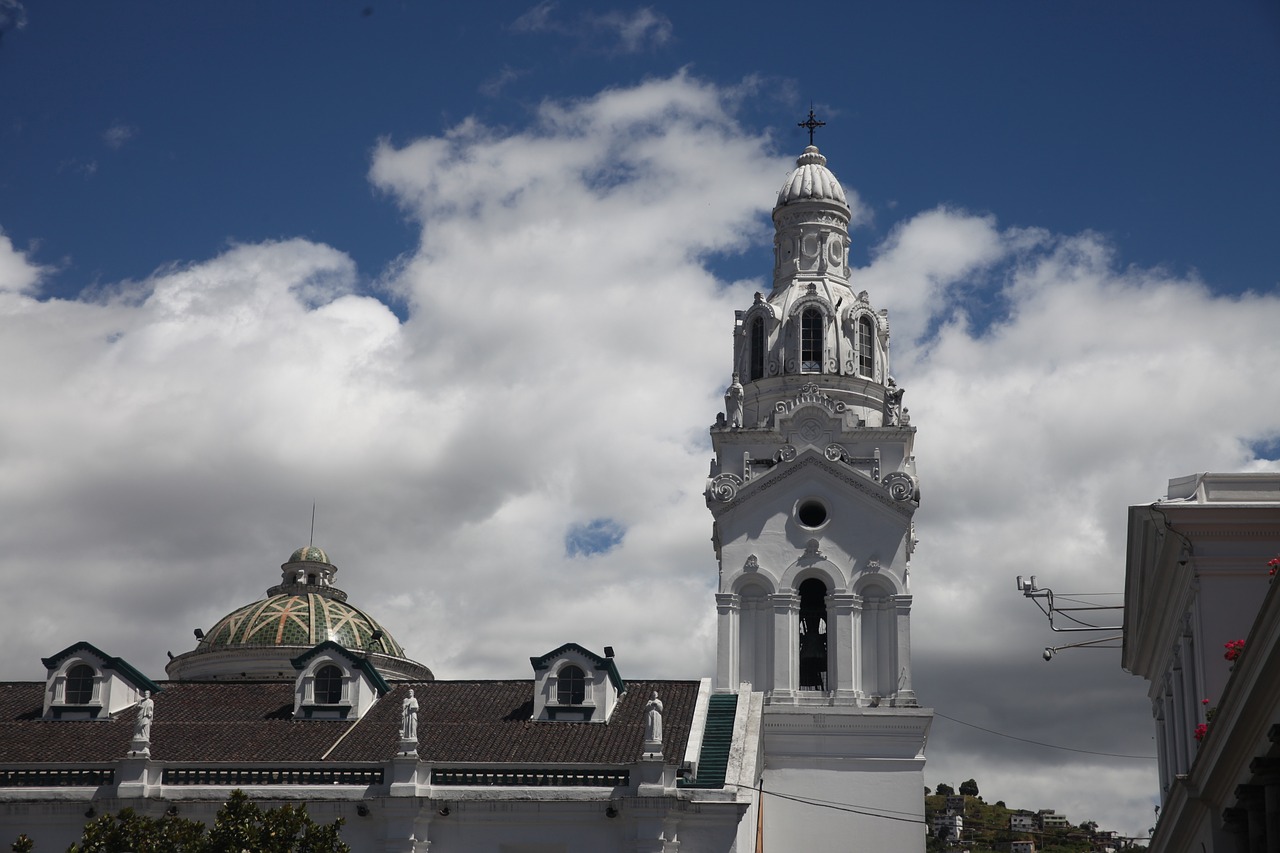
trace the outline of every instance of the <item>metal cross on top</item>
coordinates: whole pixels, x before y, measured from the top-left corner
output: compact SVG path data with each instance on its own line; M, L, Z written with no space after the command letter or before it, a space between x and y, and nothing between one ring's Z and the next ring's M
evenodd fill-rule
M797 125L808 130L809 136L809 144L814 145L814 133L816 128L825 126L825 122L817 120L813 109L811 107L807 120L799 123Z

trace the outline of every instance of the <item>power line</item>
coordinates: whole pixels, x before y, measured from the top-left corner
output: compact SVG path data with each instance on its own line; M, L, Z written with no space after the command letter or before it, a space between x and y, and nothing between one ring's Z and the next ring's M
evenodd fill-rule
M1030 744L1066 751L1100 756L1142 760L1156 760L1156 756L1124 754L1097 751L1068 747L1016 736L984 727L951 717L934 710L935 716L972 728L1001 737Z

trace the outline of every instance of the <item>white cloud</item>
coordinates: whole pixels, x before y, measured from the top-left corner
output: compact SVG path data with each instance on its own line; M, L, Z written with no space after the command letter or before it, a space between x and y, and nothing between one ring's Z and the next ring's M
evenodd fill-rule
M9 294L30 294L35 291L44 272L44 268L31 262L25 253L18 251L9 237L0 229L0 299L4 299Z
M731 318L763 281L717 282L705 260L757 240L790 161L733 119L736 93L680 75L571 102L545 102L528 128L503 132L469 120L439 137L376 148L369 178L421 227L420 240L385 283L408 307L405 321L359 289L353 262L339 249L299 240L243 245L80 301L37 299L40 269L0 237L0 549L11 611L39 616L0 622L6 678L40 678L39 657L84 638L158 676L166 651L190 648L191 630L258 596L277 579L278 564L307 536L311 500L319 504L316 539L339 563L338 583L441 677L525 676L528 658L566 641L615 646L624 676L687 677L711 672L715 569L701 489L710 452L707 434L729 374ZM960 719L1049 742L1134 753L1150 747L1143 683L1120 673L1115 652L1040 660L1053 635L1012 586L1016 573L1071 591L1115 591L1122 580L1125 506L1158 498L1168 477L1199 470L1261 467L1251 443L1278 435L1280 405L1270 393L1280 307L1276 294L1221 298L1200 282L1121 266L1100 237L1001 228L995 218L942 207L898 225L854 283L893 314L895 374L908 391L924 492L914 577L916 686L922 701ZM1058 806L1071 778L1114 780L1071 789L1080 813L1113 828L1145 829L1148 814L1117 795L1155 793L1144 766L1092 778L1097 761L973 745L974 737L937 722L930 744L930 783L977 778L988 801L1036 790L1037 807ZM607 552L566 555L566 536L604 518L626 534ZM830 163L851 193L859 175Z
M533 33L549 33L572 38L585 48L602 53L633 54L659 47L669 41L673 34L673 26L669 18L650 7L644 7L627 12L615 11L601 14L587 13L574 18L557 17L558 4L550 0L544 0L529 9L512 22L511 29L516 32Z

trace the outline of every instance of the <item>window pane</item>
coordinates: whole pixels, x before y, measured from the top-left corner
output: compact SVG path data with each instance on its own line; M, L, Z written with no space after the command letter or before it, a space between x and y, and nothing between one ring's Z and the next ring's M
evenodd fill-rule
M823 353L822 338L823 334L821 313L815 309L806 309L802 315L801 344L801 372L821 372L822 368Z
M343 676L342 672L338 667L331 665L326 665L317 672L315 679L315 699L318 704L338 704L342 698L342 684Z
M560 705L581 705L585 700L585 678L584 673L580 668L571 665L565 667L560 671L557 683L557 700Z
M859 339L858 343L859 359L859 372L862 376L873 377L874 363L872 340L873 331L871 321L865 316L859 320Z
M83 664L72 667L67 676L65 692L65 703L75 705L84 705L92 701L95 672L92 667Z

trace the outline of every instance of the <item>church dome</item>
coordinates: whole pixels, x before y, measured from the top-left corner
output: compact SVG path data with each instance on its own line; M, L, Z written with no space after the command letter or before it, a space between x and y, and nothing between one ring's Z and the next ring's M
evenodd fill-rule
M797 167L790 175L779 192L777 200L778 207L794 202L803 201L825 201L834 202L847 206L846 196L836 177L826 166L827 161L816 146L810 144L797 160Z
M288 646L309 648L328 639L350 650L358 650L403 657L403 649L379 623L361 610L335 598L317 593L277 594L237 609L218 621L205 636L203 643L209 649L239 647Z
M239 607L217 621L207 633L197 629L197 648L171 660L166 669L171 678L179 680L292 677L292 659L329 640L350 651L362 653L384 677L392 679L432 680L430 669L406 657L401 645L372 616L347 602L347 593L333 585L338 570L321 547L309 545L297 549L281 567L281 581L267 590L265 598Z

